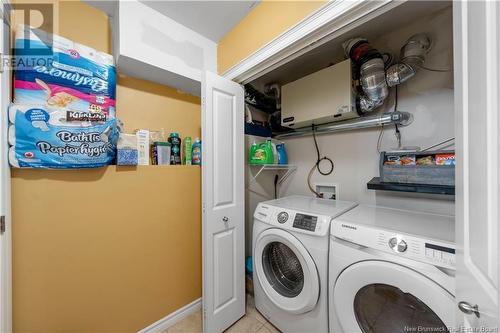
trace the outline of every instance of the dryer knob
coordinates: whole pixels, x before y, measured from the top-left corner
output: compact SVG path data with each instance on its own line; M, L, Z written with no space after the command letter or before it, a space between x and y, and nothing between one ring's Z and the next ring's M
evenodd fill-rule
M406 251L407 249L407 244L403 239L399 239L396 237L394 237L390 239L388 243L390 248L394 251L398 253L401 253Z

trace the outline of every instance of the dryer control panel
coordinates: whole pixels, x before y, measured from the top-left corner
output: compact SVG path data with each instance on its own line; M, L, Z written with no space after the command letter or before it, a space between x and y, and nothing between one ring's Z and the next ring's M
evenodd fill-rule
M433 243L429 243L425 242L425 254L426 258L433 262L439 263L447 265L455 266L455 249L451 247L445 246L437 245Z
M351 223L336 221L334 220L332 224L332 236L363 246L415 260L446 268L455 269L455 245L449 242L427 239L416 236L388 230L383 230L364 225L359 225Z

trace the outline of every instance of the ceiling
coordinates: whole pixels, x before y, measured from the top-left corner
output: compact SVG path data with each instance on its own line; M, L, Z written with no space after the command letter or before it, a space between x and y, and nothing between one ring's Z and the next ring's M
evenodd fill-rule
M246 0L230 1L176 1L142 0L141 2L155 10L213 41L217 42L229 31L244 17L249 13L260 0L254 1Z

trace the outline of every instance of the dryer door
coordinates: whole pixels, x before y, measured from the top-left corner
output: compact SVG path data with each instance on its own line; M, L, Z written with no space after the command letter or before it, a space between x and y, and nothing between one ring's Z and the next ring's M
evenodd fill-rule
M423 331L448 332L448 328L454 324L454 297L440 285L418 272L403 266L391 262L371 260L355 263L344 270L337 279L333 293L333 297L335 309L339 323L345 332L381 333L396 332L419 332Z
M259 235L254 248L254 269L257 275L258 280L268 298L278 307L287 312L294 314L299 314L307 312L314 308L319 298L319 278L316 266L312 258L306 249L298 239L290 233L280 229L267 229Z

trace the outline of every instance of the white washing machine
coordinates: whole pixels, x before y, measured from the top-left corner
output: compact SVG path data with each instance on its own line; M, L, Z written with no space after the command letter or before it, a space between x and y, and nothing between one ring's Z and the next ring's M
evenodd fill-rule
M331 220L356 206L356 203L313 198L302 196L291 196L275 200L260 203L255 210L253 232L253 252L255 305L258 311L282 332L328 332L327 288L329 233Z
M454 218L450 216L437 215L365 205L361 205L333 220L331 228L329 280L329 316L330 332L345 333L448 332L448 328L454 326L454 275L455 271Z

